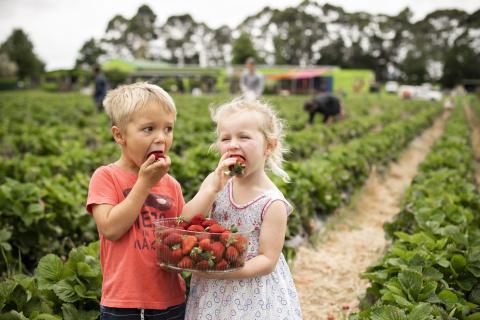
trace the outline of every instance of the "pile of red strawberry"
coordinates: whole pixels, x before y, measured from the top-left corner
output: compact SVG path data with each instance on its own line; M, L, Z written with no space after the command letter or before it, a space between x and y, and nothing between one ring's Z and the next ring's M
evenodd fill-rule
M169 266L183 269L192 270L207 271L236 269L243 266L247 249L248 241L247 236L235 232L237 228L233 227L227 229L222 226L214 219L206 219L201 215L197 215L188 222L178 218L172 226L167 227L157 224L156 234L157 238L157 255L159 263Z

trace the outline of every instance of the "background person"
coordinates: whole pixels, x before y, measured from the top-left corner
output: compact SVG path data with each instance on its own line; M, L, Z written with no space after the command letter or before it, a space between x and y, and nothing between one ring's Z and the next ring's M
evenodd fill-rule
M264 79L263 75L256 71L255 66L255 60L250 56L246 61L245 65L245 69L241 77L240 86L241 91L245 98L250 100L254 100L261 96L263 92L264 88Z
M309 113L309 117L308 122L310 125L313 124L314 118L316 113L319 113L323 115L323 123L327 124L331 124L335 118L343 118L345 115L344 107L341 103L339 98L334 95L330 93L323 93L319 94L309 101L305 102L304 106L304 110Z
M96 107L97 111L99 112L103 111L103 101L106 95L108 88L108 82L99 65L95 65L93 70L94 72L94 79L95 83L93 97Z

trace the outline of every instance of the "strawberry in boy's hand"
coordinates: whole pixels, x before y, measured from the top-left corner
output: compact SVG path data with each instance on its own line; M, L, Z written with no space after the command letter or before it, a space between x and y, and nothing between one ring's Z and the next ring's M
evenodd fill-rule
M150 152L147 156L148 159L152 154L153 154L155 158L155 161L157 161L162 158L164 159L165 157L164 153L162 152L164 151L154 151Z
M245 158L239 155L233 155L230 157L235 158L236 158L236 162L234 165L230 165L228 169L229 169L229 173L228 173L230 176L241 175L244 173L245 167Z

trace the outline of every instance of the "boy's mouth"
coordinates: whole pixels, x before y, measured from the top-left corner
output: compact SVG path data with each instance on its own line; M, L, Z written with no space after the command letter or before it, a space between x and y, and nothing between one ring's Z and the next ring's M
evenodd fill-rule
M153 151L149 153L148 152L147 159L153 154L155 156L155 160L157 160L161 158L165 158L165 155L163 151L160 151L156 150L158 151Z

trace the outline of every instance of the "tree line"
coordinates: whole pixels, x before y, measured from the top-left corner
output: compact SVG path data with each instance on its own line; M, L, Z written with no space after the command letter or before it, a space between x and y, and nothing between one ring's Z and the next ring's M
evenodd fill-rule
M445 87L452 87L466 79L480 79L480 9L471 14L457 9L439 10L432 12L419 21L413 21L413 12L407 7L396 15L372 14L361 12L347 12L340 7L327 4L322 5L311 0L303 0L298 6L281 9L266 7L254 15L248 17L235 28L224 26L213 28L202 22L195 21L189 14L171 16L163 23L157 20L157 14L148 6L143 4L131 18L116 14L108 23L104 35L99 39L91 38L84 43L78 54L75 67L85 68L109 58L161 60L180 66L191 64L203 66L224 66L243 63L246 57L253 56L261 63L272 65L333 65L345 68L366 68L374 70L378 81L397 80L408 83L439 82ZM9 53L11 60L15 60L6 49L9 38L0 49Z

